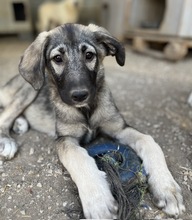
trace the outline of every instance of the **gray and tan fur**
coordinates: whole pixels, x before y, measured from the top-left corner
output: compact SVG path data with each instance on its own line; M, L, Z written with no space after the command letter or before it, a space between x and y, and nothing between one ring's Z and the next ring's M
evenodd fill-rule
M29 122L31 127L39 131L48 133L54 136L55 132L58 138L55 142L58 152L59 158L70 174L78 189L85 217L99 219L115 219L118 207L110 191L106 176L104 172L98 170L94 160L90 157L85 149L81 147L83 143L88 143L99 133L107 135L119 141L132 147L142 159L147 173L149 186L154 198L156 205L170 215L179 216L185 210L180 188L172 176L167 167L163 153L161 149L151 136L143 134L128 126L115 105L109 89L106 84L104 76L104 68L102 62L105 56L111 55L115 57L118 64L122 66L125 60L125 52L123 46L104 29L100 27L93 25L86 26L74 24L66 24L50 31L41 33L31 45L26 50L21 60L19 67L20 73L28 83L26 83L19 75L13 79L0 90L0 102L4 109L0 117L0 156L6 158L11 159L17 151L17 146L14 140L9 136L9 130L17 117L22 113ZM35 87L35 91L31 86Z

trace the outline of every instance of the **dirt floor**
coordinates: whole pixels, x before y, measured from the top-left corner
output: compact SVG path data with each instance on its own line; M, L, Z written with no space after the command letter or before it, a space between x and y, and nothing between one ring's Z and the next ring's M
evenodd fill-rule
M176 63L160 60L137 54L127 50L127 58L125 67L119 67L113 58L107 58L105 62L106 72L106 78L110 86L118 107L130 125L147 134L151 134L162 147L165 154L168 165L173 175L182 188L186 207L186 213L179 219L192 219L192 113L192 109L187 103L187 99L192 89L192 57L190 56L181 61ZM0 220L19 220L23 219L40 220L44 220L79 219L79 198L76 194L76 189L65 169L59 163L56 151L52 145L52 139L46 135L30 130L24 136L17 136L13 134L20 146L19 151L14 159L5 163L0 175ZM14 38L0 38L0 86L18 72L17 68L20 57L29 43L20 41ZM150 196L148 193L143 202L145 205L145 210L141 209L142 215L142 219L168 219L168 217L152 205Z

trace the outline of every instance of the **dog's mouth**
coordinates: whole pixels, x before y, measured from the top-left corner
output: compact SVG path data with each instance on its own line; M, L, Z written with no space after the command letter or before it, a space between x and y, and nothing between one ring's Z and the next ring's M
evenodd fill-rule
M77 103L79 104L74 104L74 107L79 108L89 108L89 104L87 103Z
M95 96L90 96L92 97L89 97L85 100L81 102L76 102L72 100L71 101L71 105L75 107L76 108L82 108L89 109L91 105L92 106L94 104Z
M85 101L83 102L78 102L78 103L71 101L67 101L67 102L63 100L62 99L63 102L69 105L79 109L83 108L87 109L91 108L89 107L92 106L92 102Z

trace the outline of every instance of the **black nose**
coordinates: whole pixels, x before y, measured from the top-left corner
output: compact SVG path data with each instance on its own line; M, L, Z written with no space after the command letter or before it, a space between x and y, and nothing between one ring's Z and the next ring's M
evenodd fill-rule
M86 100L88 96L89 95L87 90L75 90L77 91L73 91L71 95L72 100L75 102L82 102Z

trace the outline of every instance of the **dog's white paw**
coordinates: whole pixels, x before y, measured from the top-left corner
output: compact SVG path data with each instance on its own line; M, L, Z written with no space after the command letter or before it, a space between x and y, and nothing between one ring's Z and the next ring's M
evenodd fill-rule
M28 130L28 123L26 119L23 117L21 116L17 118L14 123L13 127L13 131L17 134L21 135L27 132Z
M99 171L100 173L100 180L98 180L89 184L88 187L83 187L83 189L79 191L80 196L83 208L84 214L87 219L117 219L117 204L111 193L109 186L106 180L106 174L103 172Z
M16 152L17 152L18 146L15 141L11 138L4 137L0 137L0 156L4 158L5 159L9 159L13 158Z
M154 198L154 202L157 207L160 208L166 213L171 216L177 217L182 214L185 210L185 207L183 203L183 198L181 193L181 189L174 179L170 173L161 173L155 178L154 176L150 178L149 179L148 181L150 186L150 190L152 191Z

